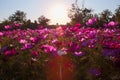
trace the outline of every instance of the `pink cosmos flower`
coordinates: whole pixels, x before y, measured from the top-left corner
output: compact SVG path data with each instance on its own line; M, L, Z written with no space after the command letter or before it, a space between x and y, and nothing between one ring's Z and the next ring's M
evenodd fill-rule
M4 35L1 31L0 34L0 36L3 36Z
M71 31L78 31L79 28L77 27L73 27L72 26Z
M71 52L79 51L80 48L79 44L72 42L71 41L69 45L70 45L69 51L70 49L70 53Z
M39 56L39 55L38 51L32 51L31 55L36 58L40 57Z
M3 27L6 29L11 29L11 26L7 25Z
M89 19L88 22L89 24L93 24L93 20L91 19Z
M61 26L60 25L57 29L56 27L56 31L58 35L59 36L65 35L64 34L64 32Z
M109 28L110 27L114 27L118 25L118 23L113 21L112 21L108 23Z
M20 27L22 24L15 22L14 23L15 28L16 27Z
M28 43L27 42L25 39L21 39L19 42L19 43L24 44Z
M10 56L18 54L17 53L17 52L14 48L10 50L8 50L5 52L5 56L9 57Z
M96 21L97 23L97 18L91 18L93 19L89 19L87 23L86 21L86 25L89 26L93 25Z
M73 53L77 56L83 56L85 54L81 51L79 52L78 52Z
M34 37L36 38L33 37L30 37L30 40L34 43L38 41L38 38Z
M74 28L75 27L81 27L81 25L82 24L79 23L75 24Z
M57 49L54 47L50 45L44 45L39 47L47 53L54 53L52 54L56 53Z
M23 50L30 49L34 47L34 45L30 43L28 43L24 44L24 46L20 49Z
M11 49L12 55L16 55L17 53L17 52L13 47L12 51Z
M79 23L75 24L71 29L70 27L71 31L78 31L81 26L81 25L82 24Z
M5 57L6 56L8 57L12 55L11 50L7 50L5 53Z
M58 42L58 39L55 39L53 40L52 41L53 44Z

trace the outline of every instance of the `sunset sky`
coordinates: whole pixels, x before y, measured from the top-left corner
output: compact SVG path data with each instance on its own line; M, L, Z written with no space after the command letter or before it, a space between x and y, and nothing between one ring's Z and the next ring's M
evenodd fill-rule
M32 21L36 20L42 15L43 15L51 20L50 23L50 24L54 24L58 23L61 24L65 24L70 21L70 20L67 15L67 13L68 9L72 6L70 5L76 1L74 0L0 0L0 21L4 20L5 19L6 19L17 10L19 10L24 11L27 15L27 19L31 19ZM105 9L108 9L112 11L113 13L114 11L118 6L119 4L120 6L120 0L85 0L85 7L90 8L92 8L94 11L94 13L99 13ZM82 1L83 0L78 0L78 4L80 8L81 7Z

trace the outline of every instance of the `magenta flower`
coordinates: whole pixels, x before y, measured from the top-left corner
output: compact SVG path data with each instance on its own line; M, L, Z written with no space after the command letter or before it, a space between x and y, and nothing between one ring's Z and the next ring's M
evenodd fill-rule
M2 32L0 32L0 37L4 35L4 33Z
M14 22L14 26L16 27L20 27L22 25L20 23Z
M21 39L19 42L19 43L24 44L28 43L25 39Z
M78 31L81 26L81 25L82 24L78 23L76 24L71 28L70 29L70 30L75 32Z
M39 56L39 55L38 51L32 51L31 55L36 58L40 57Z
M5 29L11 29L11 26L9 25L4 26Z
M72 52L79 51L80 50L80 46L76 43L72 42L70 42L70 46L69 51Z
M23 50L30 49L34 47L35 46L29 43L28 43L24 44L24 46L20 49Z
M81 27L81 25L82 24L79 23L75 24L74 28L75 27Z
M32 42L34 43L38 41L38 38L34 37L36 38L33 37L30 37L31 42Z
M13 48L11 51L12 55L14 55L18 54L16 50Z
M53 44L58 42L58 39L55 39L53 40L52 41Z
M39 47L47 53L51 53L55 54L57 50L56 48L50 45L44 45Z
M90 26L97 22L97 18L91 18L93 19L89 19L86 23L87 26Z
M78 52L73 53L77 56L83 56L85 54L81 51L79 52Z
M5 52L5 56L9 57L10 56L18 54L17 53L17 52L14 48L10 50L8 50Z
M60 25L57 29L56 27L56 32L58 36L63 36L64 34L64 32L61 26Z
M108 26L111 27L115 27L119 24L116 22L112 21L108 23Z
M89 19L88 22L89 24L93 24L93 20L91 19Z
M71 31L78 31L79 27L73 27L72 26Z
M5 56L9 57L9 56L13 55L12 54L11 50L7 50L5 53Z

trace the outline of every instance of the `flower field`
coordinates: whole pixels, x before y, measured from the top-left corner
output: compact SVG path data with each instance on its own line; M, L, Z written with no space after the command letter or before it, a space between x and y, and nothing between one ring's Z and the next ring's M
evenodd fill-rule
M117 23L112 21L107 24L104 24L104 28L100 28L88 27L89 26L93 26L96 21L96 19L89 19L85 26L81 25L82 24L77 24L73 26L59 26L53 29L50 29L42 27L41 29L34 29L36 30L29 29L23 30L18 27L18 29L11 30L12 26L7 25L3 31L0 31L0 80L34 80L32 79L39 80L49 80L46 75L46 71L45 70L46 64L48 64L50 60L56 57L60 57L69 58L69 60L73 63L65 68L69 69L73 69L71 67L74 63L74 80L116 80L120 79L120 30L118 27ZM67 61L65 58L63 62ZM21 26L16 24L17 26ZM51 74L53 73L48 73Z

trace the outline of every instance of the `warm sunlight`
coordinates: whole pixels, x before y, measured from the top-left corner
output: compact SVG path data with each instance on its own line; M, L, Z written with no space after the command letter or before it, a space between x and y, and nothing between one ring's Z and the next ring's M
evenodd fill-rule
M59 18L61 18L65 16L66 15L66 11L64 7L62 6L55 6L53 9L53 13L54 17Z
M58 23L61 24L67 24L65 23L69 22L69 18L67 16L67 7L61 4L62 5L59 4L57 5L55 5L52 7L50 13L51 11L51 21L52 19L51 23L54 24Z

